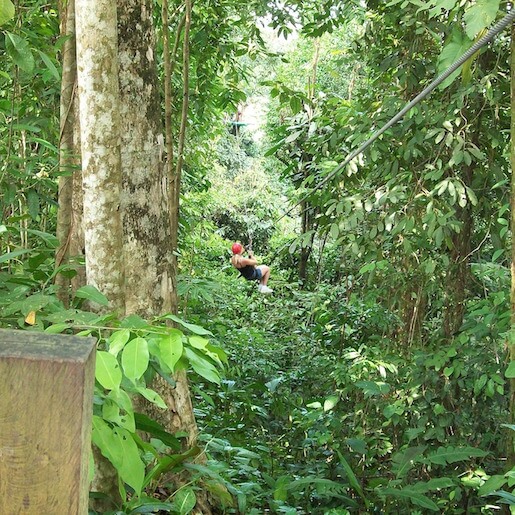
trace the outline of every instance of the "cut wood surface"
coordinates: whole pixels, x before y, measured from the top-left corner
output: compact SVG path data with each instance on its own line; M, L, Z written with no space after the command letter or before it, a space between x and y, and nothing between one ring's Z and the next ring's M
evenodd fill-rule
M0 330L0 511L1 515L18 514L68 514L86 514L88 505L88 475L91 429L92 403L94 383L94 339L63 335L53 335L23 331Z

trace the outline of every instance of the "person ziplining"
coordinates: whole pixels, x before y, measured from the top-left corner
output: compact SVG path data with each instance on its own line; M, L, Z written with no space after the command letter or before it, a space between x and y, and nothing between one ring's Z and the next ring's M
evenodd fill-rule
M267 285L270 275L270 267L266 265L259 265L250 248L250 246L247 252L249 257L243 257L243 253L247 250L241 244L237 242L233 244L231 249L233 254L231 258L231 263L234 268L236 268L245 279L250 281L254 280L259 281L258 288L259 293L268 294L273 293L273 289L269 288Z

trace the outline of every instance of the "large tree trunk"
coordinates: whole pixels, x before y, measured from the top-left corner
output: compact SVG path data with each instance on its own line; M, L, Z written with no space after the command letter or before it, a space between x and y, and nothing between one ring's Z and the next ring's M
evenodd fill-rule
M118 77L118 52L116 4L111 0L76 0L77 59L84 200L83 222L85 238L86 266L87 283L94 286L106 295L110 302L110 308L119 310L121 315L124 311L124 276L121 217L120 212L121 174L120 141L120 103Z
M148 317L170 311L172 291L171 277L172 253L167 186L164 164L164 142L160 99L158 88L154 30L152 16L153 1L147 0L118 0L118 12L121 112L122 126L122 159L123 183L121 208L123 220L123 242L125 254L126 291L126 311Z
M86 279L88 284L94 286L108 297L111 310L118 310L120 316L124 315L124 276L121 217L119 208L121 187L120 128L120 110L118 80L118 57L116 4L111 0L76 0L77 72L78 81L83 187L84 195L83 216L86 262ZM95 477L92 488L106 493L116 500L120 500L115 471L96 449ZM93 506L98 510L106 510L110 507L100 502Z

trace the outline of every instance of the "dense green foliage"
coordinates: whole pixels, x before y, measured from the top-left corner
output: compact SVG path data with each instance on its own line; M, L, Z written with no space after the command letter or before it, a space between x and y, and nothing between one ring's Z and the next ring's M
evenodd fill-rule
M0 0L0 85L0 153L6 157L0 165L0 327L97 336L98 343L92 442L117 469L122 502L114 513L192 512L199 489L209 492L218 513L270 513L343 515L349 513L494 513L504 503L514 506L515 471L506 470L505 456L512 440L508 402L509 378L515 377L515 367L507 362L505 347L510 329L509 282L509 99L508 36L504 33L365 152L320 189L307 196L355 148L370 136L501 16L505 1L393 0L389 2L227 1L195 3L191 37L191 100L180 235L179 318L169 314L149 320L88 312L87 302L105 306L107 300L91 286L80 288L67 309L54 296L59 126L59 40L56 8L35 0L11 10L11 2ZM153 420L134 411L135 400L142 396L163 410L164 402L148 385L157 373L173 386L173 373L188 368L202 447L183 449L184 434L171 434ZM233 240L252 243L259 260L272 266L272 296L261 295L229 266L229 248ZM251 126L236 131L229 121L253 95L268 104L266 135L259 139ZM294 37L289 53L280 56L269 50L258 27L264 17L279 34ZM178 53L173 84L176 101L182 87ZM188 484L178 483L172 474L188 472ZM179 14L171 22L172 30L180 24ZM205 463L192 459L205 453ZM181 107L173 104L175 120ZM147 442L138 431L151 435Z

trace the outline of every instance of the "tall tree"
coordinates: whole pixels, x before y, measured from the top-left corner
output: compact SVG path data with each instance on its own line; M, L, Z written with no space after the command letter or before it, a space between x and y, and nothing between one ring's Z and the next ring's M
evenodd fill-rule
M164 172L163 161L164 154L159 93L158 89L152 2L148 0L119 0L118 5L112 0L96 1L93 9L86 0L76 0L78 76L80 108L80 131L84 200L82 213L76 213L78 220L83 216L85 239L86 281L104 293L121 316L135 313L146 318L170 312L173 304L172 250L168 198L170 185ZM173 389L164 381L158 381L156 388L167 402L169 410L152 412L171 432L186 430L190 436L188 443L195 443L197 431L185 371L180 371L176 377L177 386Z

